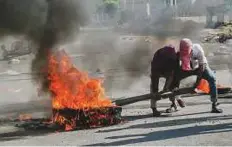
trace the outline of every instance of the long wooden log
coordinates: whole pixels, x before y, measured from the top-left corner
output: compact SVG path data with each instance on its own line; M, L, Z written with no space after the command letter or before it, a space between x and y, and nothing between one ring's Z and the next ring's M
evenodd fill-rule
M173 92L164 92L162 91L158 93L153 95L149 94L147 94L139 96L132 97L124 99L119 100L115 100L114 103L118 106L122 106L134 103L141 101L148 100L152 98L152 97L156 97L157 96L161 98L161 99L164 98L168 98L168 97L180 95L190 93L192 92L192 87L190 88L182 88L177 90Z
M180 89L172 93L173 92L165 92L167 93L162 92L162 91L152 96L158 96L162 98L160 99L164 98L167 98L171 96L183 95L181 96L184 98L196 96L208 95L209 94L202 93L190 94L192 90L192 88L183 88L181 89ZM136 96L124 99L117 100L113 101L116 105L121 106L122 106L134 103L141 101L148 100L152 98L151 94L143 94L145 95ZM219 94L218 98L232 98L232 91L228 91L230 90L223 92L218 92L221 94ZM228 89L227 87L226 89Z

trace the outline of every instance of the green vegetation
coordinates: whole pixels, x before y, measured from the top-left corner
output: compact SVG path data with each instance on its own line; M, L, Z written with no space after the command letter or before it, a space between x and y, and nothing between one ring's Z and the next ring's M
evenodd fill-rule
M106 4L110 4L119 5L120 1L121 0L104 0L102 1Z
M114 17L117 11L118 7L118 6L120 2L119 0L103 0L105 7L105 11L112 19Z
M220 23L220 25L217 25L216 29L217 29L215 33L211 34L204 39L207 42L212 42L213 40L213 42L217 41L215 42L225 43L227 40L232 39L232 22L228 22L230 23Z

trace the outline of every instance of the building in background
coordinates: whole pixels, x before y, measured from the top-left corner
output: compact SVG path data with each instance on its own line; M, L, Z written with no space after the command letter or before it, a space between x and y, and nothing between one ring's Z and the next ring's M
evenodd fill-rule
M89 7L88 10L92 19L93 23L104 24L110 19L109 14L111 13L107 13L104 3L116 3L117 7L117 11L112 11L115 12L116 17L113 19L120 19L124 21L129 19L132 20L139 20L146 18L157 20L155 19L161 17L167 14L172 16L173 17L204 17L208 16L208 7L217 7L221 5L224 5L230 8L231 8L232 4L232 0L116 0L118 1L110 0L84 0L88 3ZM109 6L108 10L112 9Z
M177 4L177 0L166 0L164 1L166 6L168 7L172 6L176 6Z

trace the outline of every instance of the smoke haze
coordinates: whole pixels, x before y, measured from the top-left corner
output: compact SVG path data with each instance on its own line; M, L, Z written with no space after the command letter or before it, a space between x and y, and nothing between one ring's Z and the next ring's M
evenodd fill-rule
M46 76L46 71L47 59L48 53L53 49L55 45L68 40L78 33L80 26L85 24L86 18L84 11L83 2L80 0L32 0L25 0L21 1L11 0L0 0L0 35L2 36L17 35L24 36L28 39L34 42L37 52L31 66L32 73L42 72L40 71L43 70L42 74L36 75L36 81L42 84L45 91L49 88L47 86L48 82Z

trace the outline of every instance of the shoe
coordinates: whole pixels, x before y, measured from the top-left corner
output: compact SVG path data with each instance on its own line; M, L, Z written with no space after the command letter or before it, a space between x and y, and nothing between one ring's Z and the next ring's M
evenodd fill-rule
M169 107L171 108L166 109L166 113L171 113L177 111L178 111L177 108L177 107L175 103L174 103ZM174 111L173 109L174 107Z
M172 113L173 112L172 108L168 108L167 110L166 108L166 113Z
M178 105L182 108L186 107L185 102L183 100L179 98L178 100L177 98Z
M157 117L161 116L161 112L159 112L156 108L152 108L153 113L153 117Z
M211 113L223 113L223 110L216 107L220 104L216 103L213 103L212 105L212 109Z

